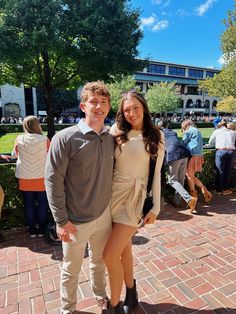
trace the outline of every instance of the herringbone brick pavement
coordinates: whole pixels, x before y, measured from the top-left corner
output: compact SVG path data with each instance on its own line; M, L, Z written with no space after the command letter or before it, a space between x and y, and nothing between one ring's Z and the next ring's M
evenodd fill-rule
M208 206L201 202L199 206L208 212L204 215L191 215L185 210L178 210L168 205L154 225L143 228L134 236L133 243L135 270L140 303L134 314L165 314L177 314L200 313L204 314L217 313L221 314L236 313L236 192L229 197L217 196ZM22 231L5 233L6 241L0 244L0 314L14 313L25 314L60 314L59 281L60 267L62 256L61 246L51 246L42 238L31 239ZM93 299L88 273L88 258L85 257L78 290L78 301L77 308L83 313L99 313Z

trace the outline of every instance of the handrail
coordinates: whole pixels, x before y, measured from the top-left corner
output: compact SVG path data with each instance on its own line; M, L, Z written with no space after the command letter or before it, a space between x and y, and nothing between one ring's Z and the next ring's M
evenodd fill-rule
M16 163L17 159L17 158L12 156L9 160L4 159L0 158L0 164L9 164ZM10 153L0 153L0 155L8 155L8 156L12 154Z

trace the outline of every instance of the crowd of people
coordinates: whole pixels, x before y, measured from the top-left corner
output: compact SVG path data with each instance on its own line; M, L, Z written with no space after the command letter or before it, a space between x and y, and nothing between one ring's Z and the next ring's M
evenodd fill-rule
M168 115L166 118L161 115L152 115L151 118L152 122L156 125L160 122L164 120L169 123L181 123L185 120L189 119L196 123L213 123L214 127L216 127L217 123L222 120L228 122L236 122L236 115L206 115L200 114L202 115L196 115L192 113L184 114L176 114ZM79 110L79 114L68 115L62 114L54 117L54 124L74 124L78 123L82 115L80 108ZM22 124L24 119L23 117L7 116L8 117L3 116L0 120L0 124ZM47 116L38 116L39 122L42 123L47 123ZM105 123L110 125L114 123L115 119L106 117Z
M185 202L190 213L198 212L197 202L199 191L203 194L205 202L210 202L213 195L195 174L201 172L204 161L203 156L203 139L200 131L195 125L193 120L188 118L182 121L183 138L180 142L175 132L169 129L169 120L159 121L157 126L153 121L144 96L136 91L131 91L122 95L116 118L116 122L111 128L107 128L104 123L110 109L110 94L106 85L99 81L85 84L81 93L80 109L86 115L74 125L56 133L51 142L42 134L39 118L30 115L23 120L24 133L16 139L14 153L17 158L16 173L24 200L24 213L30 236L42 236L48 219L47 214L50 207L56 225L58 237L62 241L63 259L61 270L61 289L62 313L79 313L76 309L78 284L81 267L87 245L90 258L90 274L91 284L95 298L101 313L130 314L138 304L138 296L133 268L132 237L138 229L148 224L153 224L161 210L161 170L163 162L167 165L168 183L176 191L172 203L175 207L181 207L181 197ZM235 150L236 133L233 124L221 119L206 146L215 146L216 150L215 160L217 171L217 192L222 195L228 195L230 190L230 178ZM143 215L143 207L147 192L150 164L154 160L155 166L151 191L153 203L149 212ZM108 296L105 276L107 270L109 275L110 296ZM125 300L121 303L121 292L124 283L126 288ZM185 176L188 184L188 191L184 186Z

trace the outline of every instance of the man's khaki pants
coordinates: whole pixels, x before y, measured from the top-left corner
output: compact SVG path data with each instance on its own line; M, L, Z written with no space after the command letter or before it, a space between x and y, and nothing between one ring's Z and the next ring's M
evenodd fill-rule
M95 297L97 299L105 298L107 296L106 291L106 280L105 278L106 268L102 258L103 251L111 231L112 226L111 219L110 206L108 206L104 212L99 218L87 223L76 225L77 231L75 236L76 240L76 243L69 243L63 242L63 253L64 257L61 272L61 289L62 309L62 313L67 313L76 309L77 297L77 291L79 279L79 275L81 268L87 243L89 244L88 248L89 250L90 262L89 266L90 272L90 277L92 289Z
M1 216L1 212L4 200L4 193L2 188L0 184L0 218Z

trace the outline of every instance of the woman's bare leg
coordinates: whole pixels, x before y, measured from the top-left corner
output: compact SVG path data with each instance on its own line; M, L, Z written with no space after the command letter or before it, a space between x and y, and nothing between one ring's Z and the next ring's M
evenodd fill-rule
M194 182L196 186L197 186L202 190L204 187L203 183L194 175Z
M127 264L127 269L130 269L130 256L126 255L126 259L125 257L122 264L121 257L124 250L128 244L131 240L133 234L136 232L137 228L121 224L117 224L115 223L112 230L111 234L106 245L103 253L103 257L107 267L109 275L111 295L111 305L115 306L119 303L124 279L124 269L126 269L125 261L127 260L128 266ZM134 275L128 275L126 272L126 278L132 277Z
M121 257L121 262L123 266L124 274L124 280L127 288L133 288L134 281L133 268L133 264L132 245L132 240L130 240L123 251Z
M196 191L195 188L195 182L194 177L195 179L194 172L192 171L187 170L186 175L187 181L189 188L190 194L195 192Z

